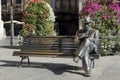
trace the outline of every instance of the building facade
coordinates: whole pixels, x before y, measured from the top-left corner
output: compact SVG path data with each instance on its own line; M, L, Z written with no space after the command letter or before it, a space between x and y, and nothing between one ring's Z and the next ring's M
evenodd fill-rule
M78 31L79 25L79 21L78 14L82 7L81 7L83 2L85 1L83 0L44 0L47 2L51 5L54 10L56 17L55 28L59 35L74 35L76 31L77 29ZM22 21L23 14L22 14L24 10L24 8L25 8L28 1L29 0L12 0L13 2L13 19L17 21ZM10 12L11 0L1 0L2 8L2 19L5 23L5 21L10 21ZM23 25L21 24L22 25L18 24L14 24L14 33L16 37L18 35L20 30L21 30ZM7 36L10 36L11 34L10 23L8 24L4 24L4 27L6 31Z
M12 5L13 3L13 19L17 21L21 21L22 19L22 13L24 8L25 0L12 0L13 1ZM1 0L2 10L2 19L4 22L9 21L10 21L10 12L11 8L10 10L11 4L11 0L5 0ZM19 33L19 30L23 28L22 27L23 25L14 24L14 30L15 28L14 33L16 37ZM10 30L11 31L10 27L10 23L6 23L8 24L4 24L4 27L6 31L6 35L8 36L12 35L11 34Z

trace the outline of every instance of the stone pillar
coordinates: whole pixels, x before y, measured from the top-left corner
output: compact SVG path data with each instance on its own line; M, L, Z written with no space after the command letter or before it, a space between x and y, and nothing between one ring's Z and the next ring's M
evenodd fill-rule
M78 0L78 2L79 12L78 12L79 14L82 9L84 5L82 4L86 1L84 0ZM83 28L81 26L81 23L82 25L81 20L79 16L79 29Z
M52 0L52 1L51 5L54 11L55 11L55 6L56 0Z
M2 16L1 13L1 0L0 1L0 40L6 38L6 32L5 34L4 24L1 17Z

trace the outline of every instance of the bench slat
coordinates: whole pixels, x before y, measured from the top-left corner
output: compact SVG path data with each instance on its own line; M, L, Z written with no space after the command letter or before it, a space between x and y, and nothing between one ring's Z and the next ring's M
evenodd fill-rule
M56 52L58 53L54 52L56 53L52 52L39 52L25 51L14 51L13 56L40 56L38 57L42 56L41 57L44 55L45 56L49 56L47 57L52 56L50 57L57 56L55 57L60 56L73 56L73 54L68 54L60 53Z
M37 50L29 50L31 49L27 50L29 49L23 51L27 51L38 52L55 52L53 53L57 52L56 53L60 51L57 50L45 50L47 49L43 50L35 49Z

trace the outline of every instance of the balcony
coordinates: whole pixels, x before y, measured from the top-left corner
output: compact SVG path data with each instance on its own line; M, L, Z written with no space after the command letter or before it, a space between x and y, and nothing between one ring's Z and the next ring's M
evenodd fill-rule
M7 5L2 5L2 14L9 13L10 9Z
M13 10L14 8L14 13L21 13L23 10L23 5L21 4L15 4Z
M13 13L21 13L23 10L23 5L21 4L14 4L13 9ZM10 6L6 5L2 5L2 14L9 14L10 12Z

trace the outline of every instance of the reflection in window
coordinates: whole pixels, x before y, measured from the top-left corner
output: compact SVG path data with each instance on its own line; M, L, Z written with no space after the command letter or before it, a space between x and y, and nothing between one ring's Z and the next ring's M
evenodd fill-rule
M78 4L77 5L77 0L56 0L55 5L55 10L59 12L59 11L62 12L60 11L65 12L69 12L76 13L78 8L77 6Z
M15 0L14 8L14 12L21 12L23 9L23 5L21 4L22 2L22 0Z
M6 5L7 4L7 0L2 0L2 5Z
M21 0L16 0L16 4L21 4Z

